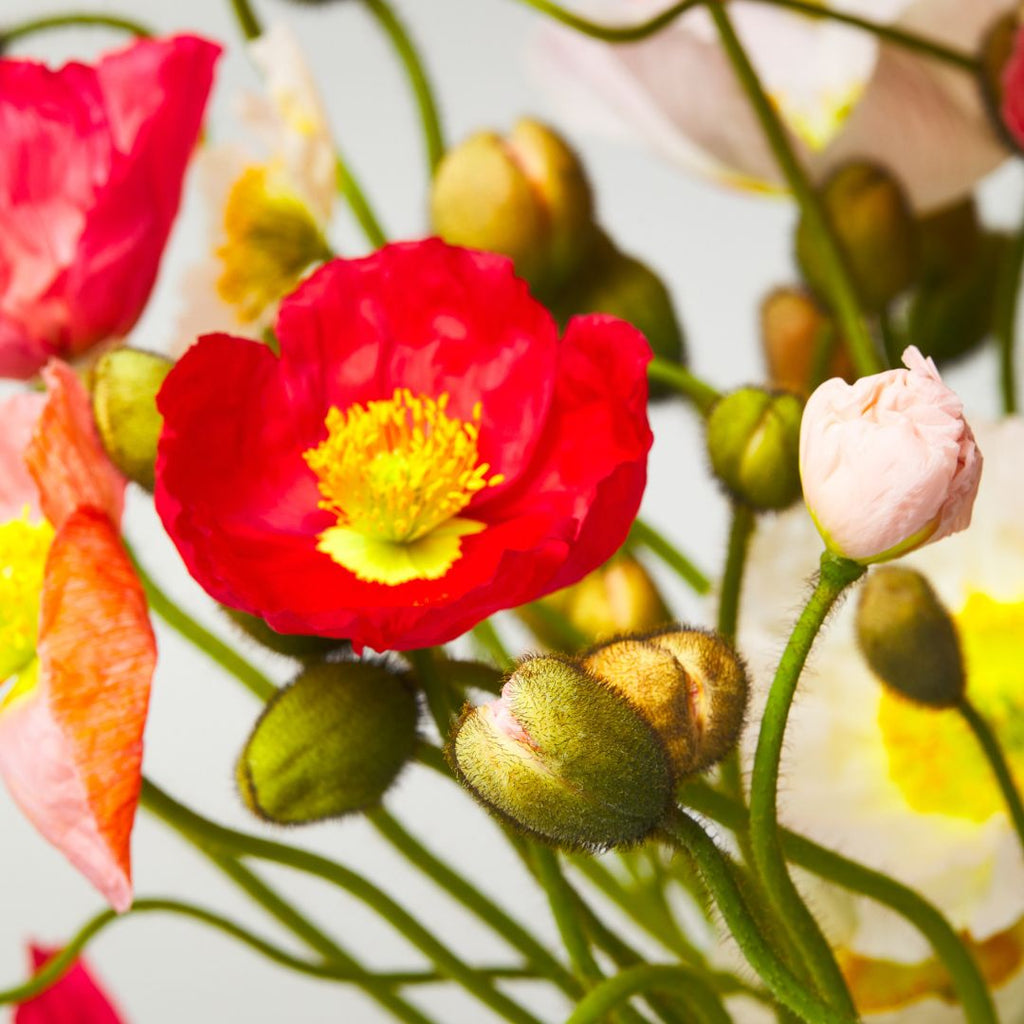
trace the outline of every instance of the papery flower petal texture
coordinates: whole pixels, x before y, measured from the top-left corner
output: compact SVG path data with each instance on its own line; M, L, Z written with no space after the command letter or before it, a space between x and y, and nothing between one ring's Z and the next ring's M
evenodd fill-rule
M943 383L931 359L926 359L912 346L902 356L907 367L865 377L850 385L838 377L823 383L811 396L804 410L800 439L800 469L805 501L830 550L862 563L887 559L967 528L981 475L982 457L964 416L961 400Z
M977 180L1004 160L1007 153L993 132L973 76L886 43L859 29L739 0L729 7L737 31L813 178L820 181L851 158L877 162L898 177L918 211L938 208L964 195ZM783 178L705 11L690 12L648 40L611 46L565 30L549 30L537 53L537 67L567 117L619 136L644 141L669 160L728 184L757 189L783 189ZM828 5L905 29L970 54L997 15L1012 8L1011 0L971 0L965 4L938 0L850 0ZM612 23L630 24L664 9L666 5L610 0L602 4L575 4L580 13Z
M449 641L495 611L527 601L577 580L619 548L640 504L651 437L646 414L648 345L633 327L605 315L576 318L559 341L554 321L514 275L508 259L428 241L389 245L366 259L330 262L283 302L277 323L280 358L260 344L222 335L203 337L170 373L157 401L165 419L157 463L156 508L192 574L218 601L264 617L276 630L348 637L357 648L408 649ZM332 466L350 466L346 488L334 489Z
M112 468L97 438L84 386L66 365L52 362L43 373L49 391L42 404L29 406L20 395L6 401L3 411L16 410L21 425L0 438L0 464L13 463L20 454L35 484L23 494L27 519L0 524L0 550L4 555L5 628L0 632L0 675L16 677L0 704L0 777L27 817L103 894L117 910L126 910L131 901L130 837L141 785L142 740L156 652L144 595L118 535L125 483ZM30 549L20 540L26 530L42 531L42 540ZM26 412L35 414L31 436L25 445ZM47 519L37 523L36 507Z
M83 960L77 959L59 981L31 1000L19 1005L14 1014L14 1024L124 1024L124 1018L100 986ZM30 951L33 970L39 971L59 950L33 945Z
M0 152L0 377L30 378L54 355L72 357L101 342L125 336L140 316L155 280L162 252L179 204L183 176L199 131L220 47L192 35L141 41L101 58L94 67L72 62L59 70L22 60L0 60L0 128L5 142Z

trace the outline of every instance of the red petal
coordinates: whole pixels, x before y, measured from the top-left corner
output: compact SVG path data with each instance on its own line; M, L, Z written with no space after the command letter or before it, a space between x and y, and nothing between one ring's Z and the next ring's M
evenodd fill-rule
M82 959L77 959L61 979L41 994L16 1008L13 1024L123 1024L124 1020L92 976ZM33 970L37 971L61 950L33 945L30 950Z
M0 496L0 524L19 516L27 505L31 513L39 513L38 491L25 462L25 452L45 402L44 396L40 394L19 393L12 396L0 404Z

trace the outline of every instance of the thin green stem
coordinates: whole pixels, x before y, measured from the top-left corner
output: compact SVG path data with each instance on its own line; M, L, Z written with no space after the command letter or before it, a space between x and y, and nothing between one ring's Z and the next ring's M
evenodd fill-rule
M1016 335L1022 276L1024 269L1024 223L1008 243L1000 265L994 313L994 332L998 343L1000 358L1000 387L1004 411L1008 415L1016 414L1018 407L1016 362Z
M979 65L976 57L906 31L851 14L835 8L822 6L812 0L757 0L755 1L805 14L809 17L833 20L869 32L890 43L950 64L968 72L974 72ZM519 0L525 4L581 33L607 42L620 44L639 41L655 34L689 11L705 2L705 0L682 0L647 20L630 25L606 25L583 18L548 0Z
M417 680L426 698L427 704L438 731L442 744L447 742L453 720L458 714L460 699L448 684L439 671L434 650L430 648L407 651L405 655L412 666Z
M131 558L137 575L144 589L149 606L164 622L232 675L260 700L265 702L277 692L277 687L262 673L190 616L165 594L144 568L126 542L126 547Z
M795 864L852 892L868 897L903 917L924 936L950 975L953 987L963 1007L968 1024L995 1024L996 1016L985 980L973 958L953 928L938 910L910 888L881 873L848 859L793 832L783 829L780 834L785 854ZM749 828L749 816L741 804L714 790L701 780L683 786L680 796L685 803L699 813L739 833Z
M699 569L677 548L669 540L646 521L638 518L634 521L630 533L630 540L647 548L657 556L699 595L704 595L710 592L711 582L705 574Z
M778 833L777 790L782 748L789 712L801 672L814 641L829 612L844 590L865 572L864 566L826 552L821 558L821 569L817 584L794 628L778 666L761 722L751 782L751 819L750 840L755 866L777 915L785 923L819 990L838 1008L852 1012L852 1002L833 954L816 921L804 903L788 872Z
M13 42L24 39L34 34L55 29L74 27L89 27L108 28L123 31L139 38L147 38L154 35L153 31L135 20L99 12L76 12L45 16L8 27L0 27L0 51L5 52Z
M387 244L387 236L361 185L351 170L347 161L340 152L336 152L336 180L338 191L346 201L370 245L376 250Z
M526 958L527 962L536 972L549 978L566 994L575 997L581 991L570 973L518 922L425 847L382 807L368 813L367 818L382 836L414 866L434 881L437 885L488 925Z
M311 852L216 825L175 801L148 780L144 778L142 796L143 804L168 824L201 847L232 856L248 856L283 865L319 878L362 901L433 962L439 970L501 1016L514 1024L540 1024L535 1017L501 992L489 981L476 973L438 940L407 911L371 882L343 866Z
M734 503L726 560L719 599L717 627L718 634L731 645L735 645L738 622L740 596L748 549L756 524L755 512L746 505Z
M755 70L734 29L725 4L712 2L705 5L716 24L723 47L762 127L766 139L801 210L808 229L814 239L819 266L828 295L850 349L852 358L859 374L866 375L882 370L884 366L862 313L855 285L839 243L819 196L798 159L778 113L765 91Z
M251 5L249 0L230 0L233 13L243 34L247 40L254 40L262 34L262 27Z
M847 1024L855 1019L854 1010L829 1006L814 993L805 988L783 963L762 936L748 908L726 857L697 822L679 810L668 816L661 832L669 842L689 852L694 859L731 933L750 964L779 1001L810 1024Z
M376 20L389 38L397 56L403 65L417 104L424 140L429 178L433 177L434 172L445 152L445 146L439 114L432 87L426 72L424 63L411 37L392 7L384 0L365 0L366 7Z
M1024 802L994 730L978 710L968 699L964 698L959 704L958 709L981 746L1002 793L1008 812L1018 834L1023 852L1024 852Z
M834 354L839 344L839 333L832 321L824 321L815 333L813 355L810 366L809 378L807 382L807 394L811 393L828 377Z
M675 390L692 402L701 415L706 416L712 406L720 397L720 393L710 385L696 377L691 371L677 364L655 356L648 365L648 379L652 382L661 383Z
M484 619L471 630L474 639L485 652L492 658L499 669L503 671L509 671L515 660L498 633L492 619Z
M527 606L528 613L542 628L546 645L552 641L562 652L572 654L591 646L595 640L582 631L563 613L541 599L534 602Z

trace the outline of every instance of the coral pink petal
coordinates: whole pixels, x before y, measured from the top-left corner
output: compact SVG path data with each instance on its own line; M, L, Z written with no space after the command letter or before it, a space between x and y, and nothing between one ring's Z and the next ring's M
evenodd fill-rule
M26 450L25 459L39 489L40 504L48 520L58 529L77 508L88 506L102 510L115 525L119 525L123 506L125 481L112 464L103 449L94 424L89 397L84 386L71 368L55 359L45 368L44 378L48 388L46 403L38 419L33 437Z
M142 741L157 650L142 590L110 519L93 508L74 512L57 531L46 565L40 621L40 678L34 689L13 699L0 713L0 772L17 803L45 838L55 845L103 894L118 912L131 903L130 838L141 785Z
M124 1024L124 1018L98 984L83 960L78 958L58 981L36 997L19 1005L14 1014L14 1024ZM49 948L32 945L30 951L32 969L37 973L46 963L61 951L57 948Z
M44 395L32 393L18 393L0 403L0 487L0 524L21 515L27 505L31 514L37 517L40 513L37 487L28 470L25 460L25 451L28 445L45 402Z

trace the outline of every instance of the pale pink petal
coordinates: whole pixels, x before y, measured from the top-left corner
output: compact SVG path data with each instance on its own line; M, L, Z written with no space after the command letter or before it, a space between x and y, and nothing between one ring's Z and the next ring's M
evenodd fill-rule
M0 403L0 524L21 515L26 506L34 519L40 515L38 490L25 462L25 452L45 402L44 395L35 393L18 393Z

